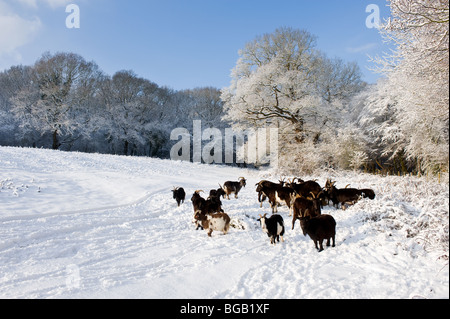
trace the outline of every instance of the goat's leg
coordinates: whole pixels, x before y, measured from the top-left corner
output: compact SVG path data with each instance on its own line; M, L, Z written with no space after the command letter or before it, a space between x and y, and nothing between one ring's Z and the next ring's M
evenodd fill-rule
M318 243L318 241L316 240L314 240L315 247L318 251L319 250Z
M320 252L324 251L323 244L323 239L320 239L319 242L320 247L319 252Z

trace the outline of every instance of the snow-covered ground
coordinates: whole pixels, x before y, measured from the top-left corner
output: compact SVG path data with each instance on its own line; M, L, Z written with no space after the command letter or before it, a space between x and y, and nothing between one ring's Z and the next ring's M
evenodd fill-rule
M323 186L328 176L338 181L340 188L350 184L354 187L374 188L378 196L374 201L364 200L345 212L327 206L323 212L333 215L337 221L337 246L318 254L311 240L303 235L298 224L293 232L287 208L279 209L287 225L286 242L274 247L257 222L258 215L271 212L267 204L260 210L254 185L261 179L279 180L268 171L258 171L149 159L0 147L0 298L169 298L173 299L248 298L290 299L319 298L449 298L448 236L449 200L449 182L439 184L416 178L384 177L349 173L315 176ZM209 191L227 180L237 180L242 175L249 179L238 200L224 201L224 209L231 216L235 226L227 236L216 232L210 239L204 231L196 231L192 223L193 212L190 200L191 194L198 189ZM184 186L188 193L188 200L178 209L171 193L173 186Z

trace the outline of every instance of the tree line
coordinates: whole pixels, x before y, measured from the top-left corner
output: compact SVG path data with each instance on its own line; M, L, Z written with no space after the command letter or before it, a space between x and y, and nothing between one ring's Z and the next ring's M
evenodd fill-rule
M170 133L176 127L191 128L193 119L202 120L205 125L220 127L222 107L219 90L211 87L199 88L191 90L176 91L166 87L162 87L146 79L139 77L132 71L119 71L112 76L105 75L95 62L88 62L78 54L61 52L55 54L45 53L33 66L14 66L0 74L0 145L50 148L56 150L61 150L168 158L171 146Z

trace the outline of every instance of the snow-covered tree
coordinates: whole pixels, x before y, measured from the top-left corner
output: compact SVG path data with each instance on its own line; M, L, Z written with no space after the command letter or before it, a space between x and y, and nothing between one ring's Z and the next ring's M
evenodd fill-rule
M190 90L186 90L179 92L189 99L190 107L185 109L188 111L187 115L190 121L195 120L201 120L204 127L213 128L221 128L223 125L222 121L223 111L223 103L221 99L221 91L212 87L204 87L202 88L197 88Z
M392 141L391 145L394 146L393 155L403 151L409 161L415 163L419 170L424 170L435 172L443 169L448 171L449 123L449 0L389 0L392 16L381 28L381 33L386 40L394 42L397 49L385 57L373 59L378 63L379 70L387 75L390 99L396 100L394 104L388 104L393 108L392 117L387 121L392 122L392 129L384 123L383 136L385 141Z
M315 48L315 37L306 31L289 28L279 28L275 32L261 36L250 42L240 52L240 57L232 73L232 81L230 86L222 90L225 115L223 119L231 123L234 129L243 129L276 126L280 132L280 162L290 166L294 169L312 170L329 160L324 156L316 156L327 141L326 136L332 136L343 111L344 103L364 87L359 69L355 63L346 63L339 59L328 59Z
M32 130L28 131L26 130L19 130L21 122L16 118L11 110L12 106L11 99L17 95L20 92L30 85L31 81L31 68L23 66L14 66L4 72L0 73L0 144L7 145L21 145L24 140L36 138L36 132Z
M98 67L95 63L85 61L81 56L70 53L58 53L54 55L47 53L33 65L32 82L11 99L13 106L13 111L22 121L22 127L30 126L43 134L52 134L52 149L58 149L61 145L60 135L70 136L84 125L87 118L83 116L83 110L86 106L86 101L94 94L95 86L93 85L100 73Z
M100 87L101 101L106 111L102 114L98 114L98 122L102 124L102 128L107 134L106 140L118 147L117 153L126 155L135 154L142 154L142 148L151 139L152 123L160 121L158 106L158 93L159 87L154 83L139 77L132 71L119 71L110 78L105 78Z
M245 48L240 51L240 57L232 74L232 83L230 87L223 90L222 98L225 103L226 119L236 124L263 126L268 122L285 121L294 126L296 131L300 133L304 131L304 109L313 106L318 102L312 93L316 90L314 86L319 75L315 66L320 63L319 55L314 51L315 38L305 31L283 28L277 30L272 34L266 34L247 44Z

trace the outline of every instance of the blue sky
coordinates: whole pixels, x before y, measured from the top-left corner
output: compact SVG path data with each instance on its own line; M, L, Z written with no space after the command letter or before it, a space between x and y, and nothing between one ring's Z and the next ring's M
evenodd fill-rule
M111 75L120 70L129 70L162 86L167 86L177 90L205 86L224 87L230 84L230 73L238 58L238 50L259 35L272 32L282 26L304 29L318 37L317 47L330 57L339 57L347 61L357 61L363 71L365 80L374 83L379 76L366 69L370 66L367 55L378 55L387 50L377 30L366 28L366 7L370 4L377 4L381 11L381 19L389 16L386 0L279 0L275 1L259 0L131 0L0 0L0 71L18 64L32 65L46 50L53 53L61 51L78 53L86 59L95 61L104 72ZM66 5L71 3L79 5L81 24L79 29L68 29L65 23L67 16Z

